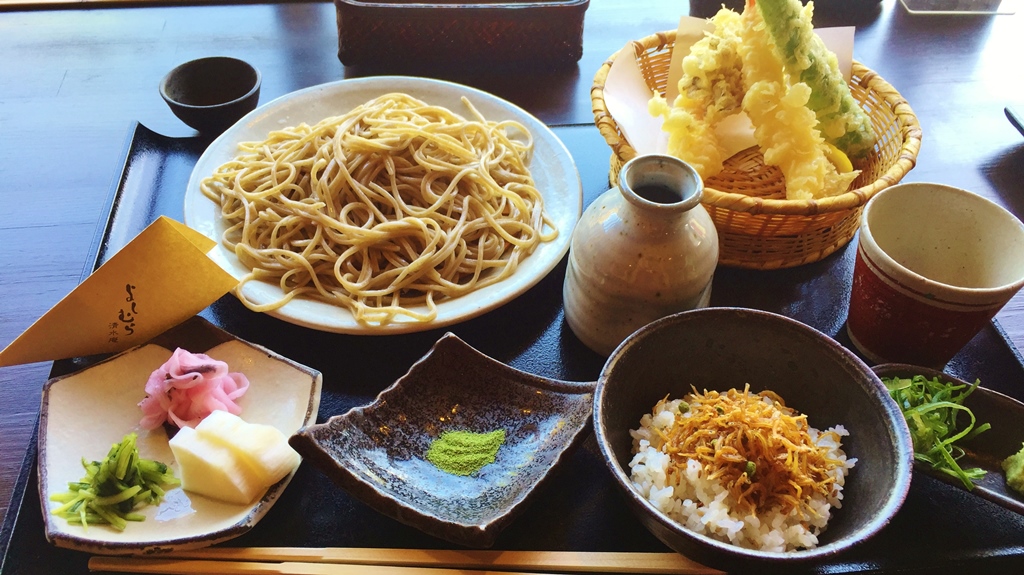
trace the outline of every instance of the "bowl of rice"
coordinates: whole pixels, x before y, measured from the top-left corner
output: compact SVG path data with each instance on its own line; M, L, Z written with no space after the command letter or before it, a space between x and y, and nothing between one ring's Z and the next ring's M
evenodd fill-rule
M599 377L594 402L594 431L600 451L633 512L654 535L674 550L708 566L723 570L783 568L792 563L822 561L870 538L885 526L902 505L910 485L913 449L906 422L881 381L862 360L828 336L797 321L772 313L740 308L708 308L676 314L651 323L631 335L611 354Z

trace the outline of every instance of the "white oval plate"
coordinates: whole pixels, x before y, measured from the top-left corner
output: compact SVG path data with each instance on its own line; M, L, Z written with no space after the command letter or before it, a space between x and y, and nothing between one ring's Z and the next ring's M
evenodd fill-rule
M111 446L130 432L136 432L140 456L169 464L176 477L182 477L163 427L148 431L138 427L143 413L137 404L146 396L144 386L150 374L170 357L175 346L227 362L231 371L243 372L250 381L250 388L238 401L244 421L273 425L289 437L301 428L316 422L321 394L322 374L255 344L240 340L197 316L148 343L126 351L77 372L47 381L43 390L40 419L38 464L41 502L47 540L59 547L100 554L138 554L197 548L232 539L250 530L273 506L294 476L294 472L269 488L263 496L249 506L224 503L175 488L169 491L163 504L136 509L146 520L129 523L123 532L101 524L83 528L49 512L60 504L50 501L50 495L67 491L67 484L86 475L80 460L103 460Z
M305 123L313 124L329 116L343 114L363 103L390 92L403 92L431 104L443 106L463 116L471 115L460 99L464 96L490 121L515 120L524 125L534 137L534 152L529 168L545 202L545 208L559 232L557 239L542 244L521 263L513 275L502 281L462 296L439 303L436 320L428 322L399 318L385 326L360 324L344 307L307 299L296 299L268 314L291 323L324 331L355 334L396 334L435 329L473 318L507 303L532 287L551 271L568 251L571 233L582 212L582 185L573 159L564 145L546 125L522 109L498 97L473 88L437 80L409 77L370 77L323 84L288 94L266 104L249 113L215 140L199 159L192 173L185 195L184 219L187 225L219 243L209 255L217 264L240 280L250 271L221 242L224 226L218 205L200 192L199 182L236 155L239 142L264 140L270 131ZM264 282L248 282L242 289L245 296L255 303L274 302L284 295L278 286Z

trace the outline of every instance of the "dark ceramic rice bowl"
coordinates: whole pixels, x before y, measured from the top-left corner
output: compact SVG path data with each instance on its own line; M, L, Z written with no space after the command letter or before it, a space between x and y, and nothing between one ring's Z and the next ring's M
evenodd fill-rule
M594 383L559 382L518 371L484 355L449 332L403 376L368 405L329 419L326 423L305 427L290 439L294 448L349 493L383 514L444 540L471 547L490 547L499 533L518 515L560 462L579 444L590 427ZM446 430L488 432L504 428L506 437L493 462L468 477L447 473L424 459L431 442Z
M610 356L599 378L594 405L595 433L601 453L632 510L646 527L669 547L703 564L724 570L779 569L834 556L870 538L886 525L901 506L909 489L913 452L907 425L879 378L862 361L831 338L799 322L767 312L732 308L708 308L669 316L645 326L626 339ZM816 548L786 552L767 552L742 548L690 530L653 507L631 484L629 464L633 452L629 430L638 428L641 416L667 395L674 399L690 392L691 384L698 390L741 388L748 382L753 392L769 389L779 394L787 405L807 415L811 426L821 429L843 424L851 434L842 441L847 457L859 459L846 480L842 509L836 509Z

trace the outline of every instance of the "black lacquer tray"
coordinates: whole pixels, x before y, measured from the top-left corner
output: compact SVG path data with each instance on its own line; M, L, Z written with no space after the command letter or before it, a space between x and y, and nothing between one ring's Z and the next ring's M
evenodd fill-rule
M515 368L546 377L572 381L594 381L605 361L578 341L563 320L561 293L565 262L526 294L488 314L446 329L385 337L364 337L316 332L249 311L231 296L225 296L201 314L232 334L269 348L323 372L323 393L318 422L368 402L405 372L445 332L450 330L475 348ZM1024 573L1024 517L930 477L917 474L902 510L882 532L865 544L824 564L809 565L809 573L879 572ZM524 513L497 537L496 550L665 551L665 547L632 517L606 470L591 436L568 460ZM380 515L336 486L314 467L304 464L278 504L251 532L224 545L238 546L370 547L449 548L454 546ZM126 146L124 171L111 195L110 217L100 225L94 248L97 266L161 214L181 220L184 189L195 162L209 142L196 138L173 139L135 125ZM793 269L767 272L720 268L714 280L712 305L748 307L781 313L815 327L849 347L845 323L856 241L822 261ZM50 546L45 540L38 497L34 445L29 449L0 538L3 574L87 573L87 555ZM995 322L987 326L946 368L949 373L1024 400L1024 364ZM609 150L594 125L554 127L578 163L587 205L607 188ZM68 373L89 364L94 358L55 362L52 375Z

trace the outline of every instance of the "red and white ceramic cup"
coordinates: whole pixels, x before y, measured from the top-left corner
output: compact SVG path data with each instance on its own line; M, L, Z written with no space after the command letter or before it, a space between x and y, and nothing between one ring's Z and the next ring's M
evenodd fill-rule
M1024 286L1024 225L1013 214L988 199L964 190L935 183L909 183L896 185L879 192L868 203L862 213L847 326L852 343L873 363L898 362L941 368Z

